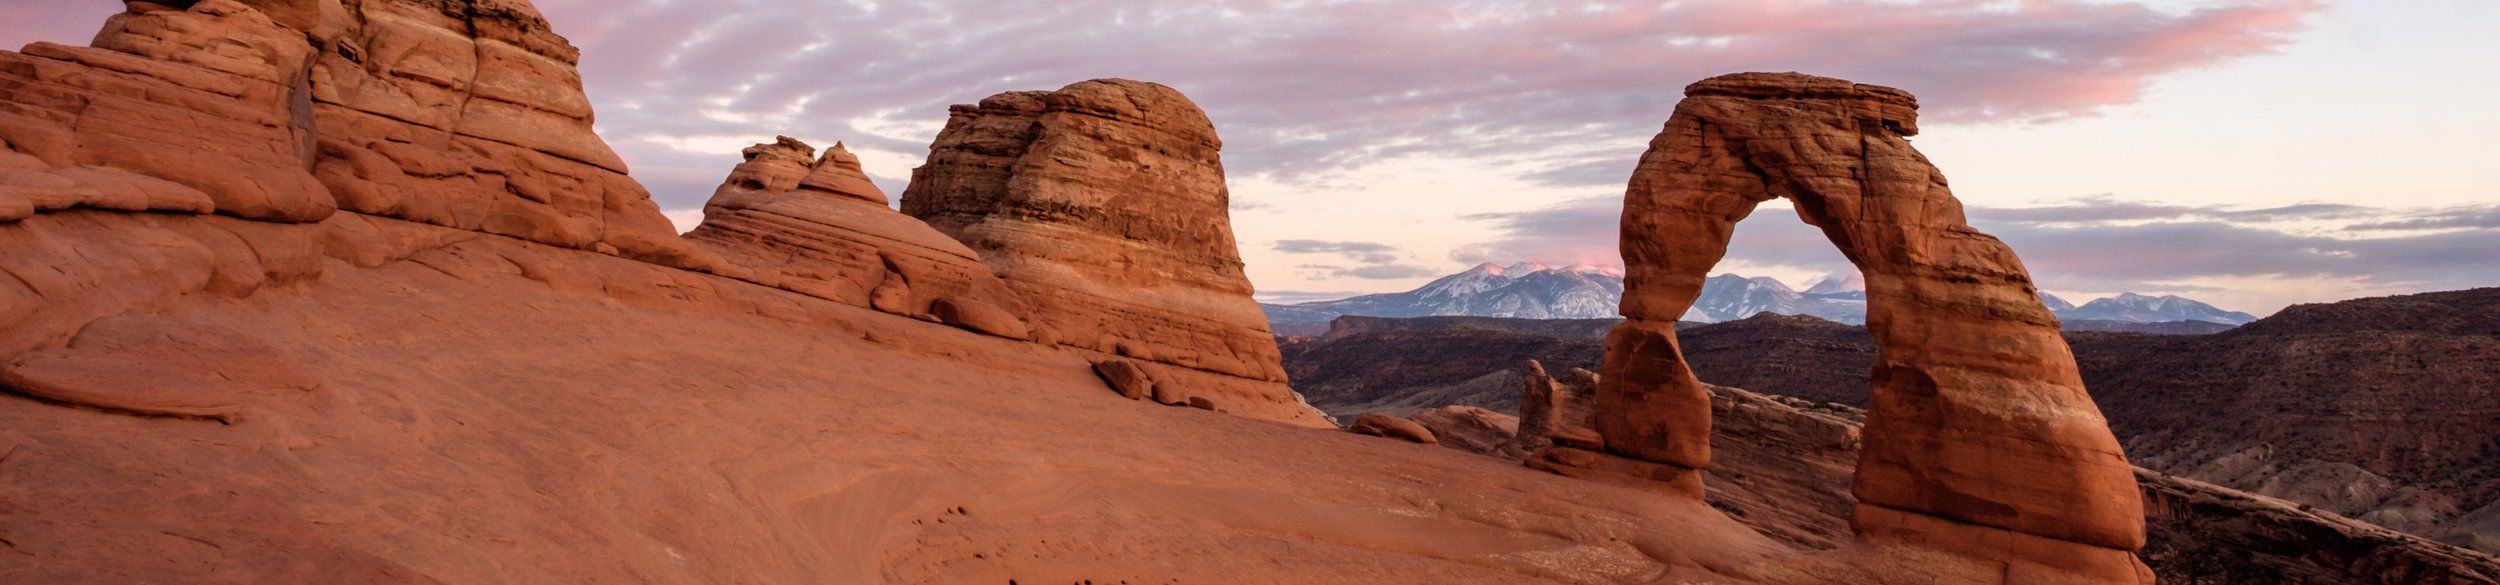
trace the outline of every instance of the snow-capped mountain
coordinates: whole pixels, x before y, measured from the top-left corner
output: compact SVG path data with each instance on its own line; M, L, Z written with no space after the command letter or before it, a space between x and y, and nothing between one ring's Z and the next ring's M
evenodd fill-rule
M1617 269L1578 265L1555 269L1539 263L1522 263L1505 266L1488 263L1436 280L1412 291L1360 296L1346 299L1287 305L1262 305L1272 322L1323 322L1340 315L1399 317L1455 315L1547 319L1594 318L1614 317L1623 294L1623 274Z
M2076 306L2060 297L2041 290L2038 294L2044 305L2054 313L2062 315L2066 312L2076 310Z
M1863 301L1865 297L1865 281L1859 273L1855 271L1830 275L1818 280L1802 293L1804 297L1815 298L1854 300Z
M1845 323L1862 323L1864 313L1863 286L1853 291L1840 288L1836 285L1823 288L1824 292L1811 296L1797 292L1778 280L1766 277L1747 277L1731 274L1721 274L1705 280L1702 293L1682 320L1701 322L1718 322L1738 320L1764 312L1797 315L1810 315ZM1818 285L1832 282L1828 279Z
M1582 264L1556 268L1530 261L1506 266L1488 263L1439 279L1411 291L1288 305L1261 304L1272 324L1323 324L1341 315L1411 317L1451 315L1543 319L1615 318L1623 295L1624 275L1620 269ZM1773 278L1722 274L1708 278L1695 304L1681 319L1696 322L1734 321L1765 312L1813 316L1842 323L1863 324L1866 307L1865 281L1854 271L1822 277L1802 293ZM2079 307L2043 291L2041 302L2062 320L2131 323L2198 321L2238 325L2257 319L2250 314L2222 310L2207 304L2175 296L2155 297L2131 293L2095 300Z
M1617 318L1625 279L1621 269L1584 264L1555 268L1533 262L1504 266L1487 263L1434 281L1412 291L1360 296L1341 300L1285 305L1262 304L1272 323L1322 323L1341 315L1400 317L1455 315L1545 319ZM1736 320L1762 312L1808 314L1850 323L1862 322L1863 300L1808 299L1775 279L1722 275L1706 280L1702 295L1683 320L1706 322Z
M2256 321L2257 317L2248 313L2224 310L2205 303L2173 295L2151 296L2132 293L2123 293L2118 296L2093 300L2081 306L2056 312L2061 319L2137 322L2202 321L2239 325Z

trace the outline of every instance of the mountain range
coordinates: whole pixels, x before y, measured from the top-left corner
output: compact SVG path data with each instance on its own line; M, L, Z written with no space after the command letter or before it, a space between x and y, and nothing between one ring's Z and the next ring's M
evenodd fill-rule
M1358 296L1345 299L1294 304L1261 304L1274 331L1286 335L1310 335L1325 331L1327 322L1344 315L1387 317L1468 316L1537 319L1614 319L1623 295L1624 275L1618 268L1580 264L1556 268L1530 261L1506 266L1488 263L1432 281L1412 291ZM1853 272L1824 277L1800 292L1775 278L1721 274L1708 278L1696 303L1680 320L1701 323L1731 322L1763 313L1813 316L1840 323L1863 324L1866 298L1864 278ZM2155 296L2130 293L2089 301L2079 306L2042 291L2042 302L2072 329L2178 333L2209 333L2258 320L2253 314L2222 310L2209 304L2178 296Z

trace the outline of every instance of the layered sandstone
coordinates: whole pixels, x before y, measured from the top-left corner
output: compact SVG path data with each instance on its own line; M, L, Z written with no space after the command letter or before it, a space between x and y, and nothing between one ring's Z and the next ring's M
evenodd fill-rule
M892 210L853 157L838 145L819 156L813 146L782 136L776 142L745 148L743 162L734 168L705 207L705 219L684 237L721 259L720 273L828 300L910 317L937 317L935 309L943 301L951 314L974 304L997 308L1013 321L1027 306L994 275L972 250L918 220ZM1001 322L988 328L1022 330L1021 320L1013 325Z
M2142 506L2130 467L2079 379L2073 357L2019 261L2006 245L1969 227L1941 174L1906 139L1917 132L1915 99L1898 90L1800 74L1747 73L1696 82L1644 156L1627 189L1621 245L1628 271L1623 323L1610 335L1597 421L1608 450L1633 458L1689 468L1709 466L1710 396L1681 357L1673 321L1693 305L1709 272L1724 254L1735 224L1772 197L1792 200L1801 219L1820 228L1868 278L1868 326L1881 348L1858 474L1853 524L1864 541L1931 547L2004 564L2007 581L2137 582L2151 578L2130 553L2144 543Z
M299 285L325 272L324 256L370 267L409 242L375 220L411 220L459 229L424 239L483 233L683 265L699 263L591 129L588 107L572 69L573 51L526 3L496 0L456 1L204 0L193 2L135 2L110 18L89 48L37 43L18 53L0 52L0 223L22 222L0 267L17 277L0 294L15 325L0 331L0 353L64 342L92 319L159 308L189 295L248 296L265 287ZM80 212L153 212L135 217Z
M113 16L90 48L32 44L21 53L0 53L0 137L17 155L0 164L21 169L0 191L0 222L69 207L220 214L263 222L319 222L338 209L656 259L678 259L684 250L640 186L625 176L623 164L591 130L591 113L573 68L578 55L525 3L496 0L458 1L206 0L169 3L131 2L129 11Z
M326 219L337 204L308 171L313 134L306 77L316 49L301 32L278 25L254 9L230 0L206 0L183 10L141 4L111 18L89 48L36 43L17 53L0 52L0 139L12 152L10 189L0 192L0 222L75 207L116 210L219 214L263 221L302 223Z
M319 30L340 30L334 37L313 37L321 45L310 70L310 110L320 137L313 173L335 195L341 209L525 239L558 246L609 251L660 261L685 262L686 251L642 187L627 176L624 162L592 131L593 113L575 69L579 51L553 32L533 7L519 0L365 0L338 5L329 0L263 1L267 5L297 6L320 18Z
M970 246L1008 285L1033 305L1034 336L1050 343L1157 364L1199 396L1233 412L1253 410L1318 426L1326 422L1285 385L1278 352L1242 268L1228 218L1228 196L1214 127L1199 108L1176 90L1157 84L1109 79L1076 83L1055 91L1009 92L956 108L902 197L901 209Z

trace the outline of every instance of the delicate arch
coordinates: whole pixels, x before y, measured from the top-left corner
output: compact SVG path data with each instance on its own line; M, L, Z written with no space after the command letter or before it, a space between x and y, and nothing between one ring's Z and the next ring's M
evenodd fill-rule
M1860 503L1852 518L1861 538L1904 541L1996 557L2036 548L2005 539L2038 538L2115 553L2082 561L2114 577L2139 566L2128 553L2143 544L2141 501L2130 466L2082 384L2069 349L2016 255L2001 242L1968 226L1943 177L1905 138L1916 133L1916 99L1899 90L1791 73L1728 75L1695 83L1643 158L1627 189L1620 244L1628 272L1622 322L1610 336L1596 423L1609 451L1628 457L1698 469L1709 465L1709 396L1679 354L1673 322L1693 305L1710 270L1723 258L1735 224L1773 196L1791 199L1803 220L1819 228L1866 275L1869 327L1880 347L1862 455L1853 490ZM2090 550L2059 552L2051 557L2094 557Z

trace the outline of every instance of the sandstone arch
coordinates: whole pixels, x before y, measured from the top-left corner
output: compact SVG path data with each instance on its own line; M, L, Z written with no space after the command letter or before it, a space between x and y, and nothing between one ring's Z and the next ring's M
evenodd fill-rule
M1629 276L1620 325L1611 333L1596 422L1609 452L1694 469L1709 465L1709 396L1679 355L1673 323L1695 302L1708 271L1723 257L1734 226L1764 200L1788 198L1805 221L1820 228L1867 277L1870 328L1881 346L1862 455L1853 490L1859 502L1851 520L1861 540L1927 546L2006 563L2009 582L2022 574L2088 576L2087 581L2150 581L2130 552L2143 545L2142 504L2123 453L2085 390L2055 319L2039 302L2026 270L2005 244L1968 226L1942 175L1905 140L1916 133L1916 98L1899 90L1807 75L1746 73L1717 77L1691 85L1662 133L1653 140L1628 186L1620 236Z

